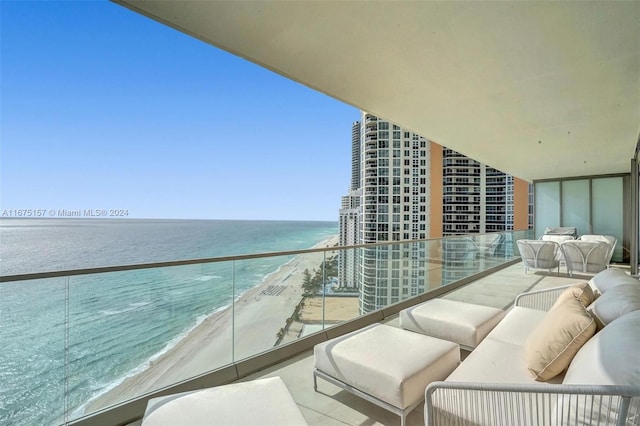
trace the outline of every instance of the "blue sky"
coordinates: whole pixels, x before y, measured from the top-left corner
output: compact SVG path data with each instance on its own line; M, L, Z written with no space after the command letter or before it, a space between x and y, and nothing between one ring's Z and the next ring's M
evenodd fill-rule
M341 197L350 185L351 123L359 118L359 110L109 2L12 2L2 0L1 6L1 71L0 210L23 209L127 209L130 218L337 220Z

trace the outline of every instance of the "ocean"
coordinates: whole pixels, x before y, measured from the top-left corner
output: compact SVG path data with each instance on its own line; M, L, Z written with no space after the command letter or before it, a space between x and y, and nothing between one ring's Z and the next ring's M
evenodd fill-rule
M0 284L0 425L56 425L65 422L65 409L69 420L81 416L87 402L139 371L175 344L207 316L224 308L245 291L260 284L265 277L293 258L284 256L237 262L233 269L229 262L44 279ZM338 232L337 222L192 220L1 219L0 224L0 275L8 275L178 260L274 252L309 248Z

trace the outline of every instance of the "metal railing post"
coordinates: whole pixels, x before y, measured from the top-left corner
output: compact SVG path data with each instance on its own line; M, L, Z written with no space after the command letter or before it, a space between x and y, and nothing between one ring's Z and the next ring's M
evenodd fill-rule
M631 195L630 199L631 205L631 230L630 253L630 269L631 275L638 275L638 258L639 236L640 207L639 180L638 149L636 151L636 155L631 161Z
M235 362L236 358L235 357L235 305L236 301L235 290L235 269L236 261L232 261L232 302L231 323L232 343L231 348L232 362Z

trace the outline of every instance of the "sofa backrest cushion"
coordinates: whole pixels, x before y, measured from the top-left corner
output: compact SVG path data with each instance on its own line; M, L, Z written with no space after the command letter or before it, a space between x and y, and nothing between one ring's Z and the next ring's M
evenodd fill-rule
M610 268L602 271L595 275L590 281L590 283L599 293L604 294L610 289L619 285L632 284L640 285L640 281L632 277L620 269L614 268Z
M618 318L630 312L640 310L640 282L635 284L625 284L619 285L610 289L596 300L587 308L588 312L592 314L596 321L599 330Z
M593 336L596 330L595 321L578 299L573 298L567 300L547 313L543 319L528 337L525 343L525 366L537 381L547 381L564 371L569 365L574 356L586 341Z
M570 385L607 385L640 386L640 364L637 359L640 348L640 311L636 311L627 314L613 321L588 341L578 352L571 363L564 377L563 384ZM589 426L593 424L618 424L619 409L621 402L620 397L609 397L594 395L586 395L578 400L572 399L571 403L567 400L557 406L556 416L565 418L562 424ZM627 418L625 424L637 424L637 419Z
M562 384L624 385L640 386L640 362L638 362L638 354L640 354L640 311L636 311L627 314L613 321L589 340L578 352L570 364Z
M572 299L579 299L583 306L587 307L594 302L594 293L591 287L587 281L583 283L579 283L567 288L564 292L559 295L551 309L551 310L555 308L563 303L567 300Z

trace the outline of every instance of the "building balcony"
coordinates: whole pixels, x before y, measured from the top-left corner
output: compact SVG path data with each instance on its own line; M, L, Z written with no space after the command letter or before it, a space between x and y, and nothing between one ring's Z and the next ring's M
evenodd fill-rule
M369 402L346 393L341 389L326 382L318 383L322 392L314 392L313 381L314 358L311 348L290 359L274 366L264 371L258 372L242 379L243 381L278 376L284 380L298 406L310 425L318 425L337 424L336 421L352 425L374 424L391 425L401 425L398 416ZM516 295L529 289L533 290L564 285L576 282L566 277L533 275L522 274L522 265L516 264L472 283L465 287L447 294L443 298L505 309L510 308ZM424 413L422 405L409 414L406 421L406 426L424 426ZM381 322L396 327L400 327L397 313L382 317ZM373 296L370 302L363 305L367 310L375 307ZM496 283L509 284L504 286Z
M376 321L395 325L399 308L441 296L509 309L516 293L573 282L563 275L522 274L513 242L520 237L506 233L507 240L496 256L486 256L449 270L436 244L428 250L429 279L420 296L364 315L334 316L327 302L327 285L312 295L322 298L322 321L315 320L319 329L304 337L305 322L297 335L302 295L284 281L241 295L236 292L237 280L250 278L242 267L254 260L251 256L120 267L16 277L1 277L3 320L17 305L29 309L29 302L45 293L57 295L59 310L26 326L24 335L11 336L13 347L27 348L26 356L36 354L37 348L30 348L29 332L43 332L32 328L45 324L58 355L51 359L51 368L59 372L59 381L41 386L28 383L39 391L53 393L60 403L58 412L34 413L38 405L21 402L22 389L7 389L4 382L1 407L7 409L9 396L18 395L18 403L11 407L10 422L21 412L31 416L18 424L116 425L141 418L147 400L156 395L275 375L283 378L309 424L399 424L398 417L327 385L323 393L313 392L311 347L316 343ZM452 53L443 42L461 45L477 27L490 22L493 30L481 35L492 54L476 54L480 64L450 78L426 78L416 71L414 79L402 77L411 74L400 66L388 79L399 86L395 93L406 94L403 110L393 101L386 108L372 93L370 84L363 84L360 92L354 82L371 81L371 60L364 60L341 78L327 78L335 69L326 70L331 64L341 67L354 57L352 46L367 48L368 31L336 31L334 25L303 25L317 20L319 7L282 9L284 2L264 6L266 25L255 28L255 9L240 4L236 11L225 2L201 2L201 7L214 8L206 17L176 3L136 2L131 7L161 21L188 32L333 96L364 108L379 104L379 113L391 112L428 133L430 121L442 127L438 133L457 141L461 147L490 156L478 140L496 144L504 153L536 116L538 129L564 129L541 140L530 133L518 157L505 155L501 162L533 180L598 173L620 173L625 170L612 162L598 164L602 142L624 163L637 134L637 43L620 43L637 35L638 8L631 2L604 2L587 6L542 2L522 8L510 6L504 13L485 13L488 4L480 4L469 13L470 4L456 6L464 9L453 30L438 25L450 25L454 20L433 20L437 30L448 31L449 37L433 38L434 51L451 52L453 63L469 54L464 48ZM217 312L217 325L226 324L205 352L202 342L195 343L182 357L163 356L152 361L145 372L160 368L164 373L145 381L132 376L110 391L82 377L80 361L88 354L105 358L109 369L123 366L105 354L108 348L91 347L92 336L82 335L82 322L92 319L74 316L76 303L94 303L104 322L123 320L132 311L150 309L146 314L163 326L171 325L172 313L188 283L218 280L224 284L203 286L204 297L217 290L226 296L232 308ZM458 82L478 77L477 69L493 69L523 58L513 58L513 44L522 45L531 65L514 70L512 79L504 82L504 72L486 73L497 77L483 80L483 91L456 113L470 122L458 123L440 101L460 98L467 86ZM126 309L119 309L114 300L101 300L92 290L97 286L121 286L123 276L142 278L148 270L158 282L168 282L173 288L160 286L141 295L141 302L126 299ZM542 40L512 24L520 18L527 28L536 28L551 12L568 22L553 34L559 40L538 51L540 58L530 55ZM284 44L272 43L274 28L279 30L282 11L294 13L300 20L299 31L317 30L316 38L290 30ZM599 40L581 51L579 65L574 60L547 73L550 60L566 57L567 40ZM287 263L298 255L310 255L309 262L326 264L338 248L272 254ZM370 43L371 49L360 57L396 58L399 44L389 44L389 54L380 43ZM500 132L483 125L498 111L510 111L510 125ZM407 52L424 52L424 39L411 31L400 41ZM87 385L98 395L90 402L79 399L76 392ZM638 217L638 168L633 174L634 220ZM401 17L418 18L433 16L429 10L407 9ZM546 93L542 102L522 102L522 94ZM425 424L419 408L408 417L408 425ZM342 45L335 37L361 35L342 48L324 48ZM290 310L272 306L285 291ZM12 366L28 368L28 356L12 358ZM372 309L375 303L368 295L359 303L360 309ZM330 23L350 22L339 9ZM630 114L610 114L611 106L615 103ZM576 136L575 143L563 143L568 129ZM156 301L168 302L164 310L150 308ZM511 90L516 99L502 89L522 84L521 90ZM376 233L364 232L365 240L376 241ZM282 45L288 46L295 55L282 55ZM635 231L624 233L638 242L637 222ZM546 167L537 167L533 158L544 159ZM325 40L337 41L305 45L310 40ZM573 90L553 91L548 87L569 87ZM414 119L417 110L430 120ZM443 77L455 70L442 66ZM309 10L308 22L298 11ZM460 159L453 164L478 164ZM418 61L405 66L418 67L425 65ZM204 33L202 19L210 20ZM451 277L472 282L450 282ZM7 304L9 294L17 304ZM117 344L121 336L113 336L112 343ZM229 20L229 12L234 12L237 19ZM398 28L387 26L396 36ZM352 8L356 14L367 8ZM505 192L486 192L490 195L501 195ZM440 86L434 91L429 81ZM578 154L578 161L566 161ZM609 31L614 22L618 31ZM375 119L365 118L365 125Z
M326 285L339 277L336 268L340 252L360 250L365 254L362 276L374 290L386 285L389 279L379 277L379 265L388 268L390 246L410 251L423 250L434 261L429 283L421 292L440 287L443 264L439 248L440 240L376 244L357 247L316 249L250 256L169 262L158 265L138 265L87 270L0 277L0 284L3 297L11 295L11 304L3 303L3 318L11 318L15 310L28 309L31 298L60 297L60 302L46 315L52 351L51 367L60 372L60 382L43 389L61 397L60 412L44 413L28 410L20 424L64 424L67 417L70 424L103 424L96 411L127 401L139 407L137 413L141 416L148 396L167 386L171 387L185 380L194 380L194 387L202 379L191 379L203 375L218 379L241 365L257 372L260 361L252 366L250 359L263 353L278 356L280 346L286 352L299 345L312 330L313 319L306 320L304 305L312 306L311 300L324 301L333 294L333 288L325 285L312 290L303 288L301 279L292 264L299 263L322 269ZM173 332L176 346L148 348L117 336L108 337L111 322L129 321L137 327L149 320L149 333ZM202 301L224 299L235 308L215 311L205 315L187 330L173 329L173 311L180 308L190 296ZM84 363L93 358L104 363L105 370L122 369L123 382L112 389L93 389L101 378L84 378ZM238 291L255 277L251 264L266 256L280 259L283 266L266 281L243 294ZM351 293L351 312L347 315L326 312L320 329L328 329L360 316L358 296ZM93 346L97 336L83 335L83 323L100 320L111 347ZM147 351L153 362L141 369L110 353L126 353L133 350ZM29 348L29 337L41 324L35 321L26 325L23 335L10 336L4 348ZM466 271L470 274L515 259L512 246L505 245L502 255L488 263ZM117 424L135 419L121 418L117 408L108 408L105 424ZM76 317L76 306L92 305L95 318ZM4 405L15 414L23 409L24 400L10 398ZM10 360L11 365L29 367L20 357ZM88 402L78 395L95 394ZM9 394L20 395L20 389L8 389ZM364 300L365 310L374 300ZM365 232L365 236L376 237L376 232ZM128 348L113 349L124 343ZM407 276L415 276L417 271L410 271ZM348 298L336 298L342 303ZM202 357L207 362L195 362ZM143 285L154 281L154 286ZM128 373L140 370L140 374ZM145 292L137 291L144 286Z

